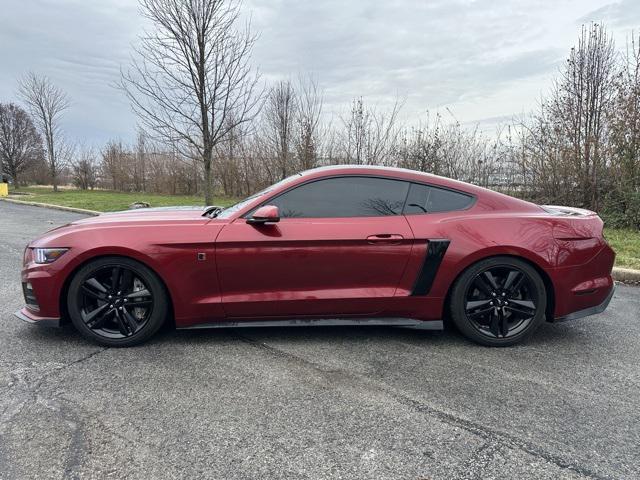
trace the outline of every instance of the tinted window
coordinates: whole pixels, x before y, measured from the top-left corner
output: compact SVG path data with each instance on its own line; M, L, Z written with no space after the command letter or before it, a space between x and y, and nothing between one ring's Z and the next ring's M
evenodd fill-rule
M250 196L231 206L226 208L221 212L217 216L217 218L230 218L232 214L240 210L246 206L258 197L262 196L268 193L274 189L284 184L288 183L297 179L300 177L300 174L295 174L283 180L274 184L269 187Z
M343 217L369 217L376 216L397 215L401 213L409 187L407 182L387 179L363 177L341 177L317 181L300 186L268 202L279 207L281 217L318 218Z
M405 214L428 213L444 212L465 209L472 203L473 197L462 193L435 187L417 184L412 184L404 211Z

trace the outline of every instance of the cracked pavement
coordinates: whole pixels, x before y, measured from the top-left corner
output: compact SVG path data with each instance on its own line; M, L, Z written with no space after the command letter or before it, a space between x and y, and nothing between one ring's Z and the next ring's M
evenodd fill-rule
M70 326L59 330L39 328L22 323L10 314L22 305L19 271L23 246L41 232L80 217L76 214L0 202L0 423L0 479L45 478L200 478L223 479L283 478L404 479L571 479L640 478L640 288L619 285L607 312L598 316L558 325L545 324L528 343L503 350L474 346L454 332L433 332L381 327L240 329L218 331L164 332L144 346L128 349L105 349L84 341Z

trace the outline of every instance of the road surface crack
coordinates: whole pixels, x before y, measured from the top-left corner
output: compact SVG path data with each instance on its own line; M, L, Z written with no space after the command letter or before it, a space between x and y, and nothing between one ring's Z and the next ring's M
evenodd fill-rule
M600 474L587 467L550 452L533 443L506 432L495 430L487 426L465 418L399 392L394 388L380 381L374 381L368 377L338 369L329 369L319 364L261 342L236 332L237 337L244 342L268 352L273 355L306 368L310 368L319 373L331 376L331 380L335 382L338 376L348 379L351 384L358 382L362 387L379 393L382 391L399 403L416 412L435 417L443 423L460 428L483 439L488 443L494 445L500 445L519 450L564 470L569 470L588 478L595 480L607 480L611 478Z
M62 364L58 363L33 364L29 365L13 364L18 366L9 372L11 381L5 390L4 398L9 399L1 413L0 412L0 445L4 443L1 439L5 436L14 418L22 413L24 409L31 405L40 404L51 410L59 412L62 418L71 429L71 442L65 462L65 478L76 478L75 470L80 466L85 450L84 421L70 409L60 404L56 394L51 394L48 398L41 394L45 381L68 368L86 361L106 350L108 348L101 348L70 362ZM30 378L35 371L35 378ZM44 367L45 371L38 374Z

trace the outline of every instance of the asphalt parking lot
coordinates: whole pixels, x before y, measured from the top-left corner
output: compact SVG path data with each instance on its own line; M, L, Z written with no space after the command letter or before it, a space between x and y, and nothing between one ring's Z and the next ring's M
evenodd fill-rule
M558 325L546 324L527 344L502 350L474 346L454 332L423 332L390 328L292 328L178 332L167 331L143 346L129 349L105 349L86 342L71 328L52 330L25 325L11 315L23 304L18 274L24 245L41 232L80 217L72 213L0 203L0 478L86 478L347 479L640 478L640 288L620 285L607 311L599 316Z

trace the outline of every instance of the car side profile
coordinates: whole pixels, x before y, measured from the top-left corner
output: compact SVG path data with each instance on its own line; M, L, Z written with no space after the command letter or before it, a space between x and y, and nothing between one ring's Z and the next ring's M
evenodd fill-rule
M612 270L615 254L603 238L603 222L595 213L577 208L541 206L459 181L405 169L353 166L317 168L288 178L228 208L159 208L105 214L56 228L30 243L25 250L22 282L26 306L15 315L30 323L56 325L70 320L82 336L107 346L130 346L147 340L168 320L179 329L279 325L375 324L440 329L447 318L468 338L485 346L508 346L527 338L545 321L554 322L578 318L604 311L613 294Z

